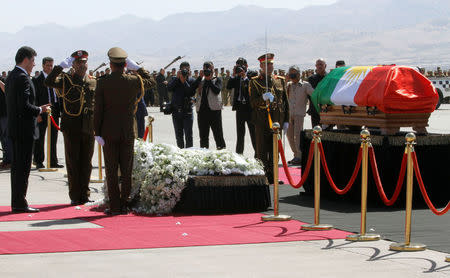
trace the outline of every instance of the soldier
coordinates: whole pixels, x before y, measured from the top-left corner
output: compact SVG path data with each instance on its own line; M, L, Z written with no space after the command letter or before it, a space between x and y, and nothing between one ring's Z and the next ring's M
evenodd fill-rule
M93 117L94 99L94 92L96 84L96 79L86 73L88 66L87 62L88 58L88 53L82 49L74 52L71 56L65 59L59 66L55 66L46 79L44 85L57 89L62 102L61 113L61 129L64 139L66 164L69 188L69 196L71 200L71 205L80 205L89 202L89 183L91 175L92 166L91 161L94 150ZM64 73L63 69L73 67L73 74Z
M284 77L273 75L273 64L274 54L268 53L259 57L260 67L260 74L251 79L249 89L250 97L250 101L253 112L252 118L255 125L256 153L256 157L263 162L266 175L268 182L272 184L274 182L273 171L273 140L272 131L269 123L268 112L273 122L279 122L286 134L289 124L289 109L286 91L286 86ZM266 75L268 80L266 87Z
M108 56L110 60L111 74L99 80L97 86L95 93L95 103L94 122L95 138L104 148L106 175L110 205L109 209L105 210L105 214L112 215L123 214L127 214L127 203L131 188L131 180L135 134L134 130L135 122L135 116L138 102L142 99L145 89L155 84L153 77L145 70L135 62L128 58L127 54L122 48L115 47L108 50ZM125 66L128 70L137 71L137 74L125 74ZM118 168L121 173L121 186L119 189Z

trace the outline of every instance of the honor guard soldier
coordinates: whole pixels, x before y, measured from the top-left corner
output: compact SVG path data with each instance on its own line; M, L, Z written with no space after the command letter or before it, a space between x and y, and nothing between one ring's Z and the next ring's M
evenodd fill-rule
M89 201L89 183L91 175L92 166L91 161L93 155L94 149L93 116L94 100L94 95L96 84L95 78L87 74L88 62L88 52L82 50L78 50L59 64L59 66L55 66L45 81L45 85L56 89L61 100L61 124L60 128L63 133L65 149L65 156L71 205L78 205L83 204ZM72 68L71 74L66 74L62 69Z
M259 75L252 78L249 85L250 102L253 112L252 118L255 125L256 153L256 158L262 161L263 163L267 179L270 184L274 183L273 170L273 134L269 120L269 113L271 118L272 122L279 122L286 134L289 123L289 109L286 91L285 77L273 75L273 66L274 54L268 53L258 57L261 69Z
M128 58L128 54L121 48L115 47L108 50L108 55L110 62L111 74L98 80L95 96L94 127L95 133L95 138L103 147L105 162L107 186L108 186L109 208L104 212L109 215L125 214L128 212L127 203L131 190L131 179L133 160L135 133L136 123L135 116L138 103L144 95L145 89L155 85L155 81L148 71L145 70L135 62ZM120 169L121 175L121 186L119 187L118 169ZM135 71L137 74L125 74L125 68L130 71Z

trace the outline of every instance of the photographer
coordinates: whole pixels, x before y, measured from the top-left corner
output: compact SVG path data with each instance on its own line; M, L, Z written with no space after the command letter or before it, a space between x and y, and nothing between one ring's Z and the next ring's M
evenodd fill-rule
M252 110L250 104L249 90L248 87L249 83L249 79L247 76L247 69L248 67L246 59L242 58L238 58L236 65L233 70L233 75L230 79L227 85L227 89L233 90L232 110L236 112L236 128L237 134L236 153L242 154L244 150L245 126L246 122L248 127L250 134L252 144L255 151L255 131L253 123L251 121L251 116Z
M190 75L190 66L188 62L182 62L180 65L180 69L177 74L176 77L171 80L168 85L168 90L173 92L171 107L173 124L174 126L177 144L178 148L188 148L193 146L193 134L192 130L193 126L193 114L192 103L193 105L192 97L194 96L195 90L192 86L194 79Z
M214 64L210 61L208 61L203 64L203 71L200 71L200 75L194 83L192 87L197 88L196 109L198 116L198 124L200 136L200 148L209 148L209 130L212 130L217 149L223 149L226 147L223 135L221 110L223 106L222 102L221 93L222 84L221 79L213 76Z

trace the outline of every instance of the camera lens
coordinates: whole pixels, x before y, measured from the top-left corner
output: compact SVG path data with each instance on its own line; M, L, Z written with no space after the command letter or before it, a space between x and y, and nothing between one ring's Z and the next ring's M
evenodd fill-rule
M209 69L205 69L204 71L204 75L206 76L210 76L212 73L213 72Z

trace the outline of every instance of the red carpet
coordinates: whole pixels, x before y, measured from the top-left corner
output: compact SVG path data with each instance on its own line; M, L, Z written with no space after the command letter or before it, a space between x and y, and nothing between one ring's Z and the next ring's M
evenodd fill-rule
M301 177L301 168L297 167L289 167L289 170L292 178L294 182L298 183L300 181ZM279 170L279 180L281 180L283 181L285 185L289 185L289 183L288 179L286 175L283 167L280 167Z
M105 250L154 248L241 244L314 240L341 239L350 233L338 230L324 231L303 231L299 229L303 223L295 220L284 222L260 222L261 213L247 214L202 216L147 216L125 215L109 217L100 212L89 211L87 207L83 207L79 210L65 205L48 205L46 206L38 206L42 212L35 214L9 214L10 207L0 207L0 221L55 220L77 218L102 226L104 228L8 232L0 232L0 254L13 254L63 252Z

